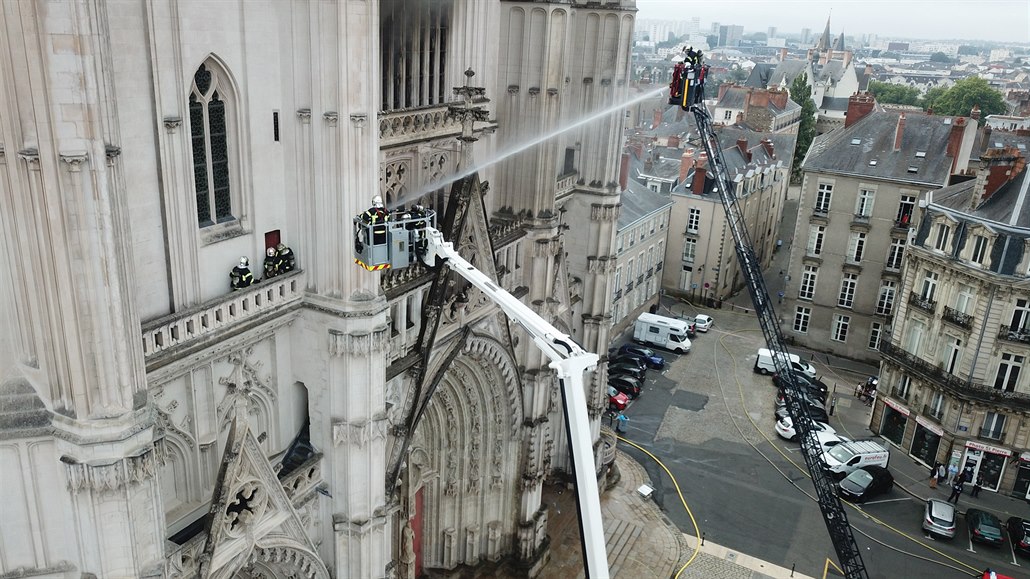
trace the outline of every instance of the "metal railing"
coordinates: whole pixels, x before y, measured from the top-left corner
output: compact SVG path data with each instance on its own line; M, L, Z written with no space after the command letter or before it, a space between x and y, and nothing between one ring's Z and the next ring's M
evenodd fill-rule
M989 429L982 427L978 432L977 436L982 439L994 441L1001 441L1005 439L1005 433L1004 429Z
M999 339L1015 342L1030 344L1030 329L1003 325L1000 329L999 335Z
M909 301L908 299L909 304L924 310L930 313L935 313L936 302L929 298L924 297L914 291L910 292Z
M923 405L922 414L926 417L938 423L942 422L944 411L943 405L935 411L929 404Z
M901 388L897 386L891 387L891 396L895 398L903 401L907 403L909 396L909 392L905 389Z
M973 320L973 316L959 311L947 306L943 308L942 316L944 320L966 329L971 329Z

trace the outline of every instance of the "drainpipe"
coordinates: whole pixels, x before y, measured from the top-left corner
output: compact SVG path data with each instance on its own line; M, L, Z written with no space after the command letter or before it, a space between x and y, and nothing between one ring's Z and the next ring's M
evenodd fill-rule
M981 325L981 328L972 364L971 364L966 383L967 387L971 387L976 364L983 342L986 329L987 323L996 293L997 285L992 285L991 293L988 299L987 305ZM1004 260L1004 251L1003 258Z

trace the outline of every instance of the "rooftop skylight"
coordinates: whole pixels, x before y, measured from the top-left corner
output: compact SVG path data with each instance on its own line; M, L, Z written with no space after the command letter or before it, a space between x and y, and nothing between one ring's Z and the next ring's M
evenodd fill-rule
M925 158L926 156L926 152L924 151L917 151L915 155L916 158Z
M877 160L875 159L869 161L869 165L872 166L876 166L877 164Z
M850 143L852 145L860 145L861 143L861 139L859 138L853 138Z

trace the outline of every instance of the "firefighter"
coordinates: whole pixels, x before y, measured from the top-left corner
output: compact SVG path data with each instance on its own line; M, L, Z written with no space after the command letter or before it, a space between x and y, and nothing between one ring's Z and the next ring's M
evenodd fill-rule
M238 265L233 268L229 274L230 278L231 288L235 290L243 289L252 285L255 281L249 267L249 259L242 255Z
M387 227L386 223L389 218L389 214L385 209L381 196L375 195L372 201L372 207L365 211L362 215L362 221L372 227L372 243L375 245L381 245L386 243L387 239Z
M263 264L265 279L269 279L274 277L280 273L281 259L275 247L268 247L266 250L266 256Z
M279 243L276 248L279 261L278 264L278 273L281 274L289 272L294 270L296 266L295 254L290 247L287 246L283 243Z

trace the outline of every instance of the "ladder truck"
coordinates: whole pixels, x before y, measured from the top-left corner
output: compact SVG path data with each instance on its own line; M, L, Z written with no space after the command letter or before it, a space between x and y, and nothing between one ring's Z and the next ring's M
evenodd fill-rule
M369 271L407 267L417 260L440 272L445 267L459 275L489 298L511 319L518 323L529 335L534 343L550 360L549 367L555 370L560 383L566 429L574 470L579 521L586 576L591 579L609 579L609 574L598 486L596 482L589 417L584 389L584 373L596 368L599 358L597 354L586 351L569 336L563 333L463 258L435 227L435 211L415 205L412 209L387 212L378 199L369 211L354 217L355 263ZM464 188L466 179L454 185L455 192ZM378 218L365 217L375 212Z
M806 406L801 403L800 389L788 356L782 335L744 219L743 212L737 201L732 184L728 177L721 147L712 128L711 117L704 102L704 82L709 67L703 63L701 52L690 49L674 77L670 90L669 104L679 105L683 110L693 113L704 148L710 162L716 185L732 233L739 265L745 279L768 349L772 351L774 364L784 389L789 414L801 442L802 453L814 484L820 509L843 572L848 579L868 579L868 575L843 506L835 492L834 480L823 467L821 447L817 440L813 421Z

